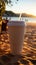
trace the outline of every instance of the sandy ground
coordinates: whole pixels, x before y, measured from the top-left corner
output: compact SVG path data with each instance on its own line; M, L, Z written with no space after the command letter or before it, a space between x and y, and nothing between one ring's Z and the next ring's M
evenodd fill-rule
M25 56L26 59L29 59L36 60L36 25L31 26L33 25L31 24L29 25L28 23L26 27L25 29L26 29L25 33L24 42L23 46L22 55ZM5 33L1 34L0 35L0 56L2 56L11 52L11 47L9 41L9 34L7 33L3 34ZM35 65L36 65L36 64L35 63Z

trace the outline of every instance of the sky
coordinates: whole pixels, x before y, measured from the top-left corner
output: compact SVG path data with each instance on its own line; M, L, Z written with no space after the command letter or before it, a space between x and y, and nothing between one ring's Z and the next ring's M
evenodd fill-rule
M9 10L14 12L15 13L24 13L31 14L36 16L36 0L19 0L17 3L16 0L12 0L11 4L13 2L13 6L10 5L10 4L6 5L6 10ZM15 2L16 2L16 3L15 4Z

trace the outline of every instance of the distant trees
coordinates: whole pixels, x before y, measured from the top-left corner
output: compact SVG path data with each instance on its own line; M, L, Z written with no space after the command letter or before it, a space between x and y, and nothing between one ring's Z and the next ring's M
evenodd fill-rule
M14 3L14 1L16 5L19 0L0 0L0 4L1 2L6 5L3 6L5 7L7 4L9 6L10 3L10 6L15 6ZM5 8L3 8L3 9L4 9Z

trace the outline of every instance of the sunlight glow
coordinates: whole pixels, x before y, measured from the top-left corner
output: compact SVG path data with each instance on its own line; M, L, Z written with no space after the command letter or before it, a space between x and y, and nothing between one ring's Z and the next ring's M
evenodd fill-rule
M19 0L17 4L13 3L13 6L9 5L6 6L6 10L10 10L14 12L15 13L24 13L31 14L36 16L36 2L35 4L36 0ZM14 1L15 0L13 0L13 1Z

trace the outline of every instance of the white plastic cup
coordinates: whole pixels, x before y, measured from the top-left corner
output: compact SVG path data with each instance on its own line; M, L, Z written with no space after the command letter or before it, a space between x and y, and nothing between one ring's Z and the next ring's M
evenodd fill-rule
M19 55L23 52L22 51L24 41L24 37L25 25L24 21L12 21L8 22L7 26L8 24L8 32L10 36L9 38L10 38L11 50L12 54L17 55L15 54Z

